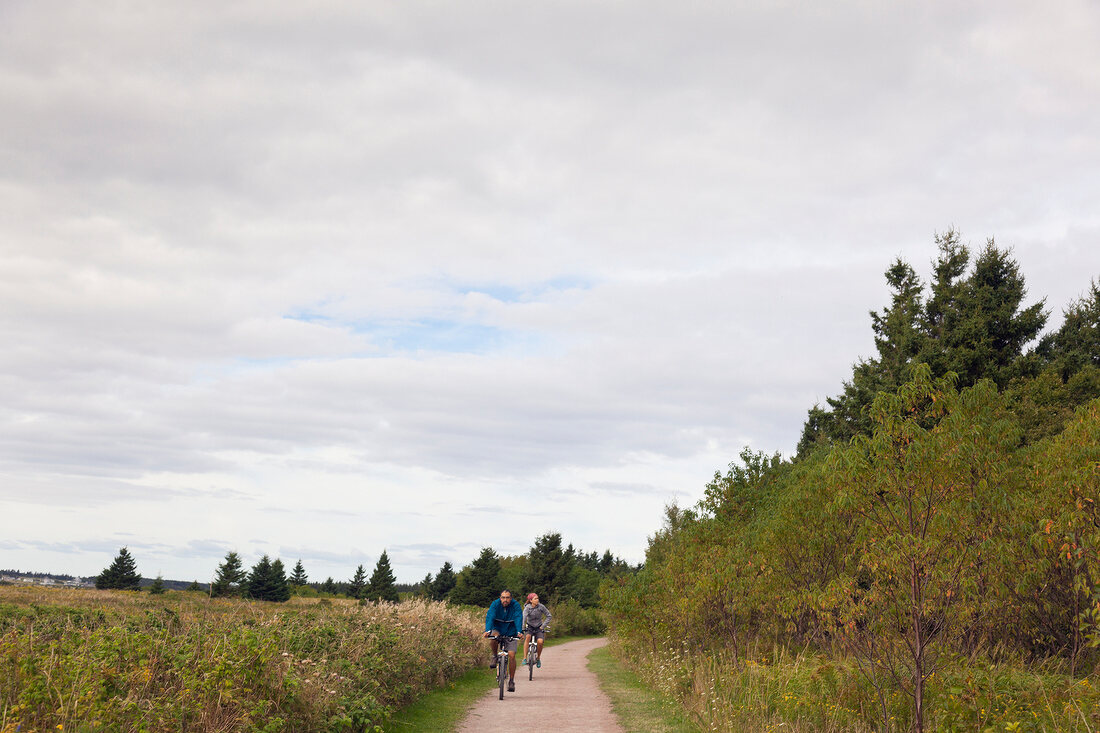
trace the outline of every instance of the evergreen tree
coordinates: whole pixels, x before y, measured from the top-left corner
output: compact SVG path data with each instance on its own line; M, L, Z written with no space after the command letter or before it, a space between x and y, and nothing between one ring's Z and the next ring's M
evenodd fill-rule
M347 595L353 598L358 599L362 598L366 583L365 569L361 563L357 568L354 575L350 581Z
M458 575L455 586L450 593L449 600L454 603L487 607L500 594L500 559L491 547L485 547L478 558Z
M149 589L150 594L157 595L165 593L165 589L162 575L158 574Z
M247 577L240 557L235 551L231 551L226 554L224 562L218 567L216 576L211 587L211 595L219 597L224 596L240 595L244 591L242 586Z
M427 573L423 580L417 585L416 594L418 597L431 600L432 595L432 590L433 578L431 573Z
M1043 338L1038 349L1044 359L1055 366L1063 381L1068 381L1072 376L1089 367L1100 368L1100 281L1092 281L1087 295L1074 301L1063 310L1064 320L1058 331Z
M96 589L140 590L140 582L141 578L137 571L136 563L126 547L122 547L110 566L104 569L96 579L95 583Z
M446 601L456 583L456 577L450 562L445 562L437 574L435 579L432 583L431 594L432 599L438 601Z
M333 578L330 576L321 584L320 591L329 594L335 594L337 590L336 584Z
M304 586L308 583L308 579L300 558L299 558L289 579L289 583L294 586Z
M268 595L261 600L276 602L285 602L289 600L291 596L289 583L286 575L284 565L281 560L277 558L271 565L268 584Z
M268 600L273 591L272 562L266 553L252 568L247 578L246 585L246 593L247 597L260 600Z
M529 565L525 583L525 588L538 593L540 597L553 601L561 600L569 596L572 588L575 560L572 545L562 549L562 538L560 533L548 533L536 539L528 554Z
M201 591L202 589L200 585L196 579L184 590L189 591Z
M399 598L395 585L395 579L387 553L384 549L378 561L367 586L365 593L365 599L375 601L386 601L397 602Z

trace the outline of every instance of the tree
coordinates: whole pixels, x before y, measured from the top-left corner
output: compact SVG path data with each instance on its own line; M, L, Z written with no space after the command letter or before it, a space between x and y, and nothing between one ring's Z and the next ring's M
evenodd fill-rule
M165 593L165 589L162 575L158 574L149 589L150 594L157 595Z
M268 597L261 599L276 602L285 602L289 600L291 595L290 591L290 587L287 579L283 562L278 558L272 562L269 578L269 588Z
M196 579L184 590L189 591L201 591L202 589L200 585Z
M446 601L456 583L456 578L452 566L450 562L445 562L437 574L435 579L432 583L431 596L433 600L440 601Z
M415 592L418 597L430 600L432 596L432 589L433 579L431 573L427 573L422 581L418 584Z
M299 558L288 581L291 585L300 587L305 585L308 583L308 579L300 558Z
M329 594L335 594L337 591L337 587L335 582L333 578L330 576L321 584L320 588L321 592Z
M96 589L140 590L140 584L141 576L137 573L136 563L126 547L122 547L110 566L104 569L96 579L95 583Z
M357 568L354 575L350 580L347 595L352 598L358 599L362 598L366 583L366 576L364 567L361 563Z
M536 539L528 554L528 570L525 580L525 588L551 601L562 600L570 595L574 578L574 553L571 545L566 549L562 549L562 538L560 533L548 533Z
M454 603L487 607L500 594L500 558L491 547L485 547L481 552L478 558L458 575L455 586L450 593L450 601Z
M377 562L363 596L368 600L397 602L399 598L395 585L395 579L387 553L384 549Z
M218 567L216 576L211 587L211 595L217 597L239 595L243 593L243 585L248 575L243 569L241 558L235 551L231 551L226 554L224 562Z

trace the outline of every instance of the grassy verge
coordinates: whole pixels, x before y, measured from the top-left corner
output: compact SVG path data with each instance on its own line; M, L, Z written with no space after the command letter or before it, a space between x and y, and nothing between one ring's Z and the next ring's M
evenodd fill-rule
M608 645L592 652L589 657L588 668L599 677L601 687L611 700L613 710L624 730L630 733L699 733L702 729L690 722L680 705L676 701L649 688L630 668L615 657Z

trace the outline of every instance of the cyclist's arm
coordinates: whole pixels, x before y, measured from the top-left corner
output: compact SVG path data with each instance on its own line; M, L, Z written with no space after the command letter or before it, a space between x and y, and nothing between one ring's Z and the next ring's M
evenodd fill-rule
M522 619L522 630L525 631L528 629L528 621L529 607L525 606L523 610Z

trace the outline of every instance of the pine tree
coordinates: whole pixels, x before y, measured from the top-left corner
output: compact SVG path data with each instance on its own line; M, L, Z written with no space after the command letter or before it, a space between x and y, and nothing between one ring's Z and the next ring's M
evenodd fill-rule
M378 561L366 588L364 596L367 600L376 601L386 601L397 602L399 598L395 585L395 579L387 553L384 549Z
M294 586L304 586L308 583L308 579L300 558L298 560L289 579L289 583Z
M189 591L201 591L202 589L200 585L196 579L184 590Z
M162 575L158 574L150 587L149 592L154 595L164 594L165 590Z
M499 557L491 547L485 547L475 561L460 573L451 592L449 600L454 603L487 607L500 594L500 576L501 566Z
M362 597L366 584L366 580L365 569L361 563L357 568L354 575L350 581L347 595L352 598L358 599Z
M250 598L262 600L268 600L273 590L272 565L270 558L265 554L251 569L246 582L246 595Z
M122 547L110 566L102 571L95 581L96 589L140 590L140 583L141 577L137 572L136 563L126 547Z
M552 600L563 599L569 595L573 581L575 560L572 545L562 549L562 538L560 533L549 533L536 539L528 554L529 563L527 575L525 579L525 588L538 593L540 597Z
M222 596L241 595L244 590L242 586L248 576L243 568L240 556L234 551L230 551L225 555L225 560L218 568L216 576L211 587L211 596Z
M432 590L433 578L431 573L427 573L423 580L417 585L416 595L421 598L431 599L432 595Z
M261 599L273 602L286 602L291 598L290 587L285 571L284 565L279 558L272 562L269 575L268 592L267 596Z
M455 586L456 580L455 574L452 566L450 562L445 562L441 568L432 584L431 595L432 599L438 601L445 601Z
M337 587L335 581L330 575L320 586L320 591L329 594L335 594L337 591Z

